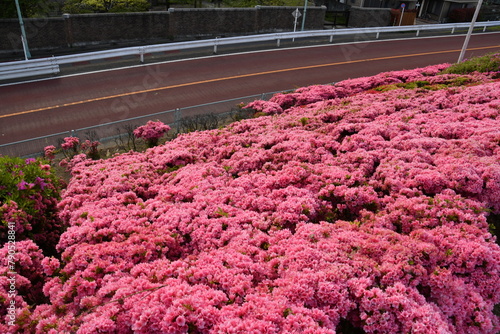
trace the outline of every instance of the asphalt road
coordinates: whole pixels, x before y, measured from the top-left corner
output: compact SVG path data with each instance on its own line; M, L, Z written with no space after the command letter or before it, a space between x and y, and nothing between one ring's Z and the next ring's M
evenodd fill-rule
M407 69L457 60L464 39L464 35L445 37L382 41L276 50L210 57L145 65L49 79L0 87L0 144L8 143L55 133L168 110L267 92L288 90L313 84L331 83L350 78L373 75L384 71ZM471 39L466 57L480 55L500 49L500 33L475 34Z

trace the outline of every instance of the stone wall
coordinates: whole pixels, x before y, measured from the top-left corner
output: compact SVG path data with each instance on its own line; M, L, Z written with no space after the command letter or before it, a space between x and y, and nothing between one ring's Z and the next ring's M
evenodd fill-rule
M258 24L255 18L256 10L252 8L208 9L183 9L171 8L169 11L171 19L170 21L169 30L176 39L181 39L185 37L210 37L214 35L232 35L250 33L256 33L259 29Z
M349 27L368 27L387 26L391 25L391 8L368 8L356 7L352 6L350 10L349 23Z
M63 18L51 18L47 19L24 19L25 30L28 41L29 47L35 49L47 46L56 47L54 48L65 46L67 45L66 38L65 23ZM21 38L21 31L19 21L16 19L2 19L0 22L0 52L3 52L23 50Z
M127 41L141 41L145 42L149 41L153 42L167 39L169 35L168 29L170 16L168 12L146 12L144 13L123 13L68 15L64 15L66 21L68 26L68 31L67 35L69 44L76 45L80 45L90 43L107 43L111 42L117 43Z
M292 14L296 7L264 7L258 6L254 8L174 9L162 12L91 14L65 15L61 18L24 19L29 47L31 51L57 52L64 50L93 46L108 47L127 46L187 40L195 38L209 38L289 31L293 31L294 18ZM21 33L18 19L2 19L0 23L0 57L22 53ZM309 7L307 10L305 30L318 30L323 29L326 7Z
M298 7L264 7L256 6L256 16L258 31L258 33L268 33L276 31L293 31L294 25L294 18L292 14L296 9ZM322 30L324 26L326 7L322 6L320 7L308 7L306 15L305 30ZM298 25L297 29L300 29L303 16L298 18ZM304 15L303 8L299 7L299 11Z

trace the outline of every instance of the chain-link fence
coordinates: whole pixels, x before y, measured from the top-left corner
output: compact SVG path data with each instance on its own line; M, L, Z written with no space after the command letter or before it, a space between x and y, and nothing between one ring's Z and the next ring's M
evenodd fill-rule
M268 100L276 93L265 93L210 103L179 109L171 110L149 115L122 120L45 136L11 143L0 145L0 155L27 157L41 156L45 147L51 145L59 147L65 137L74 136L84 140L99 141L102 148L117 147L123 149L131 149L134 144L132 132L137 127L144 124L149 120L159 120L168 125L177 133L186 132L216 128L225 124L229 121L233 121L247 117L239 105L248 103L257 99Z

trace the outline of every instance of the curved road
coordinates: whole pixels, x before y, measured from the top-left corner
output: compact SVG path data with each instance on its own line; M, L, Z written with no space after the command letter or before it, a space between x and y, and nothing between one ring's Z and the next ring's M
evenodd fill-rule
M331 45L220 56L139 66L127 68L4 86L0 86L0 144L8 143L50 134L173 109L267 92L293 89L308 85L335 82L350 78L373 75L384 71L406 69L447 62L456 62L464 39L464 35L444 37L368 42L340 45ZM486 33L472 36L466 57L480 55L500 49L500 33Z

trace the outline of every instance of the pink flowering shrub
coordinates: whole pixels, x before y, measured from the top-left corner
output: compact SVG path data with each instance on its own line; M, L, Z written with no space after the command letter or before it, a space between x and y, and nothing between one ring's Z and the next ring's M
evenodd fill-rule
M100 153L98 147L101 143L97 141L93 141L88 139L82 142L81 143L79 137L66 137L61 145L62 152L65 158L61 160L60 164L65 165L67 164L78 155L84 154L86 158L96 160L100 158ZM44 148L45 157L50 160L54 160L55 156L58 151L55 146L51 145Z
M185 134L143 153L131 152L98 162L79 158L71 163L72 178L59 203L60 217L69 227L57 244L61 259L41 259L45 284L42 290L49 301L29 311L30 326L20 328L25 332L84 333L106 332L125 333L378 333L497 333L500 329L499 317L493 311L500 302L500 249L488 225L500 212L500 82L491 74L437 75L447 64L420 69L385 73L373 77L348 80L335 85L306 87L289 94L277 94L270 103L256 100L251 107L270 115L234 123L223 129Z
M8 223L15 223L16 241L30 239L47 252L54 252L54 246L58 241L63 229L61 222L57 214L57 204L60 197L59 192L63 185L61 181L53 173L51 167L42 160L17 158L2 156L0 160L0 215L2 223L0 227L0 239L2 243L7 239Z
M80 141L78 137L66 137L65 136L64 141L61 145L61 147L63 150L72 151L77 154L79 143L80 145Z
M49 160L52 161L54 158L55 160L56 148L56 147L52 145L51 145L44 147L44 157Z
M145 140L148 145L148 147L152 147L157 145L159 139L171 129L169 126L160 121L149 121L144 125L139 127L134 130L133 133L136 138L140 138Z
M59 193L62 186L61 182L53 173L51 167L42 160L14 158L2 156L0 160L0 260L0 316L3 321L0 324L0 332L6 333L19 331L31 322L30 315L33 306L44 303L48 301L42 290L47 278L53 274L59 267L58 261L54 258L46 257L57 254L54 247L57 243L64 227L57 214L57 203L60 198ZM6 326L11 319L8 315L8 308L13 306L15 311L9 316L14 316L16 321L14 326ZM44 264L50 265L51 269L45 273Z
M81 149L84 154L86 154L87 157L91 159L96 160L100 158L100 154L98 148L98 146L101 144L97 141L93 141L87 140L81 144Z
M32 311L34 305L40 305L49 301L43 292L43 287L49 276L59 269L59 261L52 257L48 257L44 256L41 249L31 240L27 239L15 243L15 268L11 269L8 260L8 254L9 248L7 243L2 244L2 248L0 248L0 257L1 261L0 270L0 316L3 321L0 322L0 332L5 333L30 332ZM14 323L13 327L9 322L13 318L7 317L8 308L11 304L12 299L15 304ZM14 283L15 289L11 290L10 285ZM14 291L14 299L9 295Z

